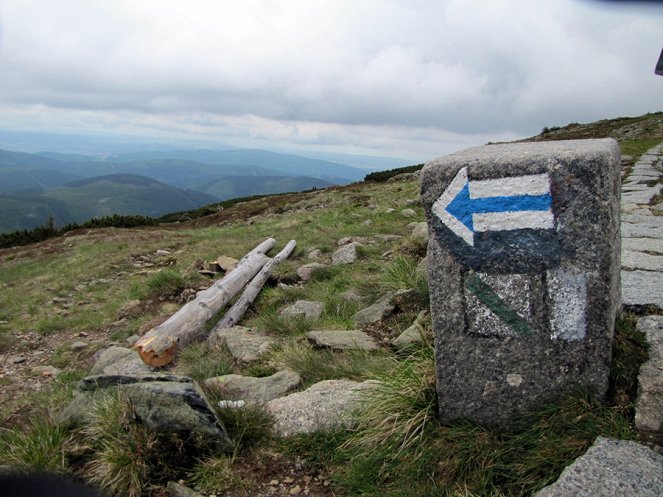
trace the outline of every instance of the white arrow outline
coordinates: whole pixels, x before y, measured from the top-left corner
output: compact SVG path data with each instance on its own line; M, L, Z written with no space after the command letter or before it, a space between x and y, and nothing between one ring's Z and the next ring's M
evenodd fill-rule
M497 197L518 197L522 195L550 195L550 178L547 173L483 180L477 180L470 182L468 178L467 167L463 167L457 173L440 197L433 203L432 211L452 232L461 238L470 246L474 247L474 232L503 231L529 228L534 229L554 229L554 216L551 209L541 210L523 210L487 212L475 212L471 214L474 231L467 226L447 210L448 206L454 201L462 190L467 186L469 190L469 199L479 199Z
M474 246L474 233L459 220L447 212L446 208L456 197L468 182L467 167L460 169L452 181L448 186L440 197L433 203L432 210L449 229L471 246Z

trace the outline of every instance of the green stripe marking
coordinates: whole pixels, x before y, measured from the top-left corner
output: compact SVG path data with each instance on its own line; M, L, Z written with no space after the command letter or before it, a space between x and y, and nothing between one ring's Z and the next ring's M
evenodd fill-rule
M516 332L527 335L533 335L528 322L519 315L502 300L500 296L473 271L468 271L465 276L464 281L465 288L472 293L501 320L512 328Z

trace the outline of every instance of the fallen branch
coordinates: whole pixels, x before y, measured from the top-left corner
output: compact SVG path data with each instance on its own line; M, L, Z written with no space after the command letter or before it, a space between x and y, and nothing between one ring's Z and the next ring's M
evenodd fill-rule
M154 328L140 338L133 347L137 350L143 362L152 367L158 367L166 365L174 359L178 349L204 336L206 323L235 296L262 268L270 259L265 254L277 243L273 238L269 238L245 255L235 269L206 290L199 292L196 298L185 305L165 322Z
M267 280L272 270L284 260L288 258L296 246L296 240L291 240L276 256L267 263L247 286L241 296L214 328L210 333L212 333L218 330L234 326L242 317L250 305L255 299Z

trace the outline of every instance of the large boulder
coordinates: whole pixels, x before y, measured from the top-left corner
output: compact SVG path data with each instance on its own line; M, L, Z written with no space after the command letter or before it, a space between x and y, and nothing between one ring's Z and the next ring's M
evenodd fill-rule
M213 441L223 450L231 450L232 444L223 425L200 388L191 378L175 375L153 373L141 375L97 375L84 378L79 384L75 399L63 410L62 420L72 424L84 424L90 422L89 418L96 393L102 390L117 389L130 401L136 420L157 433L173 433L185 436L195 435Z
M274 418L274 430L276 434L284 437L350 427L353 423L352 413L355 407L361 391L372 386L373 382L358 382L347 380L326 380L318 383L303 391L270 401L265 405L265 409Z

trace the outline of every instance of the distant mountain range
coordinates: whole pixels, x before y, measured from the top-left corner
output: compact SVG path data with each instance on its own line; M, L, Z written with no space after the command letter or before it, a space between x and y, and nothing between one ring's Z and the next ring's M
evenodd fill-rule
M0 232L7 232L22 229L29 229L46 224L48 218L52 216L57 227L72 223L81 223L91 218L109 216L115 214L137 214L155 217L171 212L192 209L219 201L216 197L200 192L177 188L143 176L127 174L116 174L82 179L40 192L36 191L16 192L0 194Z
M149 149L111 155L93 155L52 152L27 153L0 149L0 232L42 226L53 216L56 226L71 223L79 223L91 218L113 214L134 214L157 216L171 212L192 209L221 200L252 195L288 192L327 187L336 184L345 184L363 179L368 170L329 161L254 149L226 150L173 149L153 150Z

